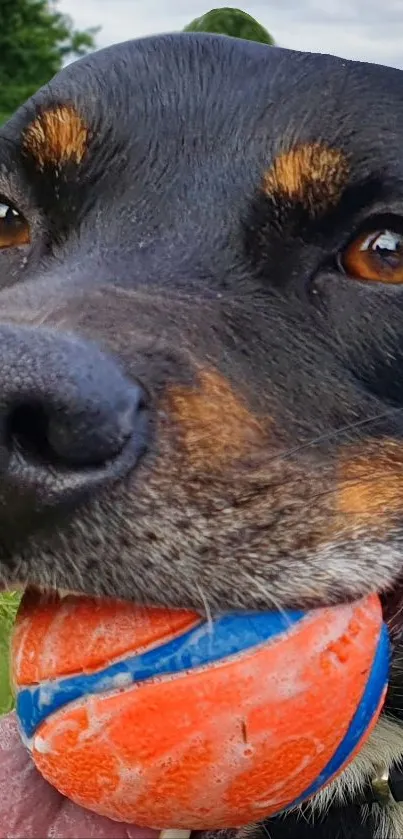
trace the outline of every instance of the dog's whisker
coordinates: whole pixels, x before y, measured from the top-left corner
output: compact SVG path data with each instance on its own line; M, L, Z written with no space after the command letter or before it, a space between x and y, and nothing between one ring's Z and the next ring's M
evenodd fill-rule
M196 582L195 586L200 596L203 606L209 630L210 634L213 629L213 622L211 610L204 590L200 584Z
M278 460L284 460L316 445L329 441L347 434L352 431L354 431L370 425L387 418L395 414L401 413L401 409L392 407L382 412L356 422L347 424L335 430L330 431L317 436L308 441L297 446L290 448L271 457L265 462L272 462Z
M281 614L285 621L291 626L291 621L285 610L273 592L268 590L265 584L246 572L244 572L245 579L248 579L251 584L264 598L268 606Z

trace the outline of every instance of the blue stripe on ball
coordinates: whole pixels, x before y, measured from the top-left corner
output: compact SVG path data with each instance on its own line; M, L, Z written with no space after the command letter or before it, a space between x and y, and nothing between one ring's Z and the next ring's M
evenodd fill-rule
M60 679L46 681L39 685L21 689L17 696L16 708L21 728L28 739L33 736L38 726L50 715L69 703L82 697L110 691L161 676L167 676L198 668L239 655L293 629L302 618L310 616L302 612L268 613L244 613L224 615L210 623L204 622L182 635L146 652L120 660L101 670L90 674L80 674Z
M377 649L369 677L360 703L353 717L349 727L344 737L333 756L311 786L297 799L288 805L286 809L297 806L310 798L320 789L325 786L340 770L361 740L378 709L382 694L388 682L390 663L390 642L387 627L383 624L380 635Z

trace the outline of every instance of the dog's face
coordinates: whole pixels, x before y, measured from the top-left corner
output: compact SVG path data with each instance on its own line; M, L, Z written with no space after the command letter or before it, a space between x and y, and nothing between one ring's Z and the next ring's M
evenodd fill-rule
M199 609L302 607L343 601L375 590L385 595L385 610L398 611L386 592L398 588L403 562L403 77L400 71L216 37L186 35L153 38L108 49L67 68L20 111L0 132L0 315L6 330L0 334L3 476L0 485L0 583L9 587L19 583ZM117 359L128 382L141 388L141 427L137 402L129 434L142 440L135 457L106 452L101 466L71 457L74 428L49 435L46 414L56 386L70 392L71 379L93 350L63 353L65 333L91 340ZM14 402L2 399L3 379L16 378L19 339L24 365L34 371L31 390L16 385ZM108 403L109 378L95 384L95 402ZM65 426L80 415L64 400ZM35 389L35 369L54 384ZM38 432L38 403L45 420Z
M43 529L41 491L50 471L56 485L63 470L46 452L30 487L13 472L13 494L4 490L1 516L0 579L153 602L226 609L327 603L385 589L397 581L402 569L403 501L403 340L403 243L402 194L403 81L399 71L344 62L335 58L297 54L221 38L180 36L148 39L108 50L66 69L4 128L0 142L2 323L30 325L28 355L40 354L33 335L47 328L88 337L119 358L127 375L144 389L148 414L144 456L107 480L85 495L59 492L50 512L61 514L56 526ZM36 419L28 405L20 456L35 463ZM24 505L29 494L39 498L36 511L28 516ZM7 338L2 335L3 379L8 357ZM85 363L85 354L66 359L69 365ZM20 408L35 402L35 387ZM52 373L65 376L63 364Z

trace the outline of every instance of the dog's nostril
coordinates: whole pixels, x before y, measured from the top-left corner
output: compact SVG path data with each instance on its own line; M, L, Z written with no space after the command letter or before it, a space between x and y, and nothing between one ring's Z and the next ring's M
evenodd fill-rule
M30 459L43 461L47 459L49 446L48 443L48 434L49 420L43 407L39 405L28 405L19 405L10 411L9 415L6 421L6 441L7 447L10 451L15 449L25 456L28 455Z
M7 447L10 452L14 451L32 463L40 463L55 467L59 465L71 468L94 468L105 465L108 460L117 456L142 421L141 414L147 411L147 402L145 394L139 386L132 385L119 404L111 404L109 412L107 405L91 405L91 400L82 399L82 405L73 405L70 411L64 406L50 405L35 403L19 404L10 410L6 422L6 435Z

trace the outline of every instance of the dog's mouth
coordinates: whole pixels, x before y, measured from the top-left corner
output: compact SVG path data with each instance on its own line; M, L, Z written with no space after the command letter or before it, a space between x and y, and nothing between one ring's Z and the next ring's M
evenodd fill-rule
M15 712L0 717L0 837L25 837L29 839L59 839L89 839L93 837L97 839L204 839L206 832L167 828L163 830L143 827L124 822L117 822L76 805L50 785L40 774L36 768L21 736ZM30 586L26 588L17 586L12 588L33 599L61 600L72 595L76 597L83 596L78 593L63 591L45 592L35 587ZM4 585L0 590L7 590ZM210 830L208 836L212 835Z
M21 740L14 713L0 718L0 837L24 837L28 839L91 839L177 839L202 839L204 833L170 829L164 831L149 829L131 824L113 821L84 809L69 801L40 776Z
M48 784L38 773L20 737L15 714L10 714L0 718L0 837L23 836L32 839L48 837L64 839L84 839L95 836L99 839L190 839L201 839L205 834L198 832L150 829L126 823L116 822L77 806ZM395 588L382 596L384 618L389 627L392 640L403 636L403 580ZM57 592L57 598L65 593Z
M63 839L85 839L93 836L99 839L159 839L159 832L112 821L84 810L70 802L44 781L37 771L21 741L14 714L0 718L0 837L26 837L32 839L51 837Z

